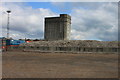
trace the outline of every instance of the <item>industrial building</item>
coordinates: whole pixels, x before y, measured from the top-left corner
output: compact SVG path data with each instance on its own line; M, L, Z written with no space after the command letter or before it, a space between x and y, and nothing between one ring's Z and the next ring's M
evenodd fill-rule
M65 14L60 14L60 17L46 17L45 20L45 25L44 36L45 40L69 40L70 39L71 25L71 17L69 15Z
M49 17L45 18L45 31L44 35L45 39L44 41L38 41L34 42L34 41L30 43L26 43L20 44L21 45L17 48L14 49L16 49L26 51L30 51L47 52L60 52L77 53L118 53L120 50L119 46L120 44L118 41L104 41L88 40L70 40L71 18L69 15L65 14L60 14L60 17ZM13 46L12 50L14 48Z

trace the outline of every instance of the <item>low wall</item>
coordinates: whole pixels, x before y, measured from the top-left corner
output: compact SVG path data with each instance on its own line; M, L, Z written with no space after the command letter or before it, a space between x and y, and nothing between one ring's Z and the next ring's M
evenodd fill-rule
M9 46L8 51L15 50L16 50L20 51L18 50L23 51L29 51L42 52L55 52L55 53L59 52L64 53L62 52L67 53L85 53L83 52L88 53L118 53L120 50L120 48L113 48L115 47L111 48L101 48L103 47L99 48L96 48L92 47L94 48L86 47L47 47L41 46L43 47L38 46L40 47L33 46L29 46L25 47L26 46L21 46L17 47L13 46L14 47L10 47Z

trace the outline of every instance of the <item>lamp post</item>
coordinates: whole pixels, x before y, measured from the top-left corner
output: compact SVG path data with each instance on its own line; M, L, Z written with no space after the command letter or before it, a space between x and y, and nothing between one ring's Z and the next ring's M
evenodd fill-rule
M8 13L8 17L7 28L7 39L9 39L9 23L10 25L9 18L10 18L9 15L11 12L9 9L8 11L5 11Z

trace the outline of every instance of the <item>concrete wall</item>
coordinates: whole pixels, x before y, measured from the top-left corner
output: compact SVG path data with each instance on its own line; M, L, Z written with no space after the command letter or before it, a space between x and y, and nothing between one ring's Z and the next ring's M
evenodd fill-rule
M120 48L101 48L103 47L99 48L95 48L85 47L54 47L40 46L42 47L38 46L30 46L24 47L26 46L22 46L18 48L21 50L28 51L33 51L46 52L67 52L71 53L69 52L76 53L85 53L83 52L88 53L118 53L120 50ZM15 49L17 49L16 47Z
M69 40L70 38L71 24L71 17L69 15L65 14L60 14L60 17L51 17L45 18L45 28L44 33L45 31L44 36L45 40Z
M105 52L110 53L118 53L120 50L119 45L118 47L119 43L118 41L103 41L87 40L60 40L62 41L58 40L56 41L40 41L36 42L26 43L20 45L21 49L25 50L26 51L32 51L47 52L65 52L80 53L85 53L83 52L87 53L85 52L90 53L107 53Z

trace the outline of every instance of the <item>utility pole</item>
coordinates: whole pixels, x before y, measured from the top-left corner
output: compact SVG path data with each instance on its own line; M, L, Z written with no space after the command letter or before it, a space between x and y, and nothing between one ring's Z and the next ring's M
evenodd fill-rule
M9 19L9 17L10 19L9 14L12 12L10 10L6 11L8 13L8 17L7 28L7 39L11 38L9 36L9 23L10 25Z
M10 38L9 35L9 23L10 25L9 18L10 18L9 15L11 12L9 9L8 11L5 11L8 13L8 17L7 26L7 40ZM8 45L6 43L6 52L8 49ZM7 42L8 41L6 41L6 42Z

